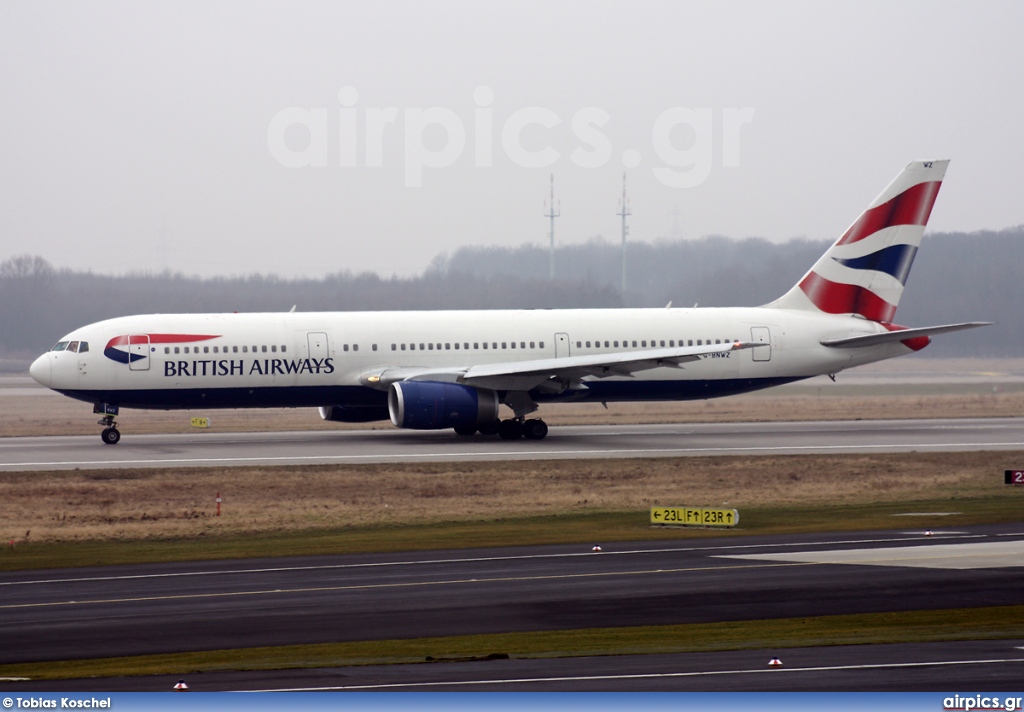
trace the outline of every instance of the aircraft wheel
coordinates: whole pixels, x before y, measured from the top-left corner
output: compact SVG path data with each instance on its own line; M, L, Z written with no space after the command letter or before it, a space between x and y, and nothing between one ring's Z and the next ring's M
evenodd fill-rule
M496 420L491 422L480 424L478 428L479 433L482 435L492 436L498 434L501 422Z
M114 445L118 443L121 436L119 431L115 428L107 428L102 431L101 437L104 443L110 445Z
M467 437L475 435L477 431L477 425L461 425L455 427L454 430L455 433L461 436Z
M548 435L548 426L542 419L532 419L523 422L523 434L526 439L533 440L542 440Z
M523 435L523 429L522 425L519 421L512 419L501 421L498 431L499 437L504 440L519 440Z

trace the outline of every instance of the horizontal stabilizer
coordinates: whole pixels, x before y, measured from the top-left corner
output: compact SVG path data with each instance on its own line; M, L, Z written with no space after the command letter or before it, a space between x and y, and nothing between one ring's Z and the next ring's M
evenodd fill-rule
M895 342L899 342L918 337L935 335L991 325L991 322L971 322L928 327L903 329L887 332L834 339L827 339L820 341L823 346L835 348L853 348L873 346Z

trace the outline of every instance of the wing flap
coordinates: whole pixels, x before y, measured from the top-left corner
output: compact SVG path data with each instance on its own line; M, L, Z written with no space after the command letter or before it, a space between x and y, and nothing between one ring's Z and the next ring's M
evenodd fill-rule
M463 367L439 368L382 368L362 375L361 382L372 387L384 388L397 381L411 380L453 382L487 389L528 391L553 378L568 383L576 382L585 377L629 377L635 372L664 367L681 368L683 364L700 360L702 356L752 348L767 345L759 342L731 342L733 343L687 347L664 348L509 362Z

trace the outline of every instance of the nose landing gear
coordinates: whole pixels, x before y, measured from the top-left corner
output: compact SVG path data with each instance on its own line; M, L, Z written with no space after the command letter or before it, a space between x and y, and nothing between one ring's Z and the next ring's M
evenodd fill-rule
M116 427L116 423L112 423L111 427L107 427L102 431L101 436L103 443L113 445L118 443L120 439L120 432ZM105 424L105 421L101 420L98 424Z
M105 427L101 434L101 438L104 443L110 445L116 445L119 441L121 436L114 418L119 414L119 407L106 404L94 404L94 413L99 414L103 416L96 423Z

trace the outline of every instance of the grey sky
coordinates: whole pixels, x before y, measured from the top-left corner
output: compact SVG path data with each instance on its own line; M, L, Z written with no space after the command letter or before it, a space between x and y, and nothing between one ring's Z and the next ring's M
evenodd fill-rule
M953 159L931 221L932 230L998 229L1024 222L1019 173L1024 151L1019 119L1024 115L1024 3L880 2L602 2L311 2L23 3L6 0L0 10L0 260L28 251L61 266L110 273L169 269L204 275L258 272L314 276L346 269L408 274L421 271L436 254L469 244L510 245L548 240L543 214L551 172L561 209L555 237L562 244L619 236L618 205L625 160L630 163L631 240L678 236L835 237L908 161L918 158ZM427 125L414 139L450 166L422 168L422 187L409 186L409 132L412 119L434 106L465 128L461 152L441 125ZM668 185L653 170L666 168L667 147L708 149L711 170L691 188ZM514 118L558 117L554 127L527 123L512 137L535 158L559 154L549 166L530 167L503 143L503 129ZM310 145L311 129L292 121L274 139L274 120L295 107L325 117L324 146ZM367 165L368 116L391 107L397 120L383 127L379 166ZM355 166L343 166L343 116L356 116ZM275 141L294 156L327 164L287 168L271 150ZM676 120L660 146L654 136L659 116ZM683 120L685 116L710 118L711 134ZM481 108L477 88L488 87L494 97ZM489 143L477 129L478 119L492 128ZM592 120L589 129L572 126L575 115ZM488 163L477 140L493 154Z

